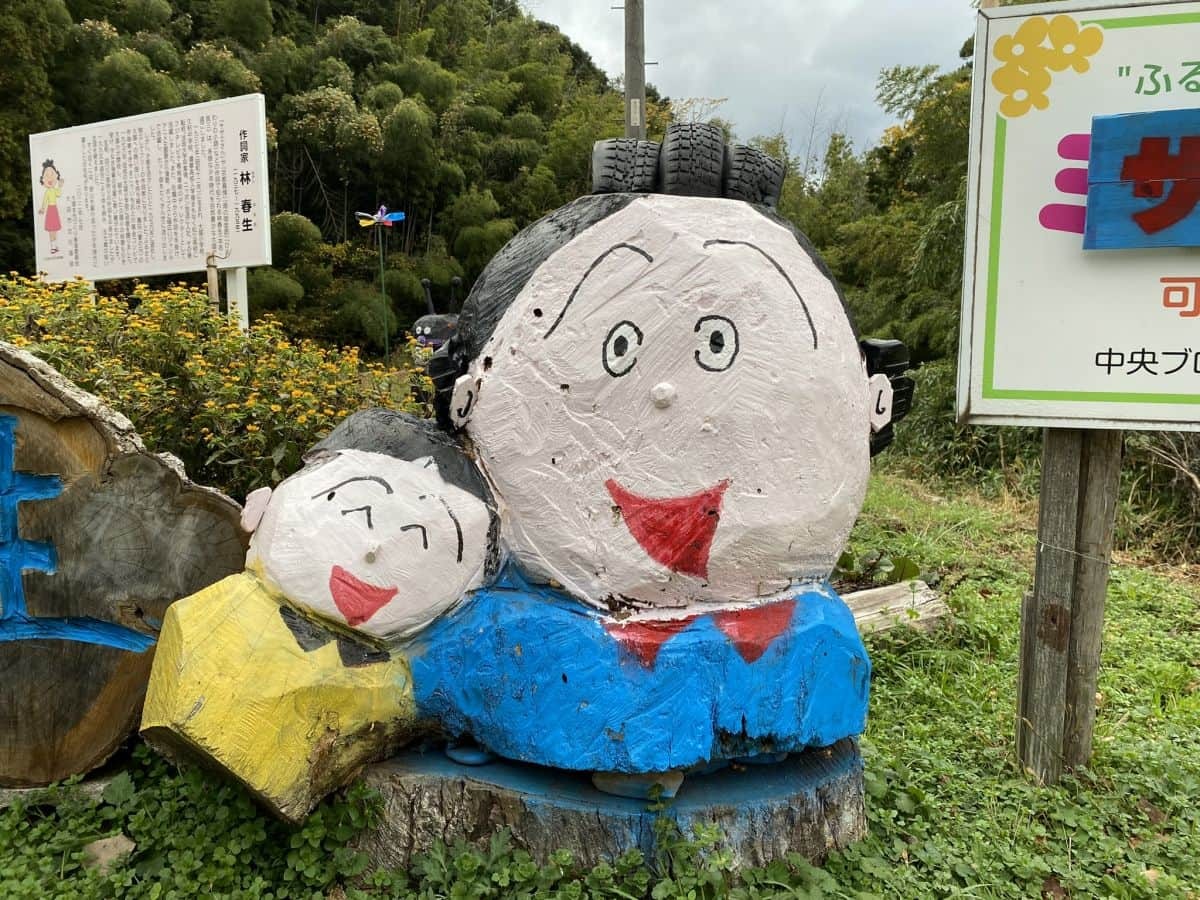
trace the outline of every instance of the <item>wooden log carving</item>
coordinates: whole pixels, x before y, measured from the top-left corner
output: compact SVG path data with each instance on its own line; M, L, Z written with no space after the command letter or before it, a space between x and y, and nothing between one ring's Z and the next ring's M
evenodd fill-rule
M134 728L141 707L159 628L169 603L241 568L245 542L238 524L239 506L218 492L190 483L176 458L148 453L129 421L68 381L48 365L9 344L0 346L0 786L41 785L87 771L104 761Z
M239 572L173 605L167 614L140 729L146 741L169 756L197 761L237 779L278 817L300 821L325 794L345 784L367 762L386 756L412 731L413 702L407 661L325 629L288 608L253 574Z
M263 488L248 498L244 523L254 531L245 570L173 605L168 611L140 730L150 743L170 755L196 759L240 781L278 816L297 822L328 792L350 781L365 763L385 756L416 731L417 715L408 655L397 643L444 613L495 572L494 517L484 485L459 449L429 425L398 414L376 411L349 418L310 455L308 465L272 491ZM389 452L366 452L362 445Z

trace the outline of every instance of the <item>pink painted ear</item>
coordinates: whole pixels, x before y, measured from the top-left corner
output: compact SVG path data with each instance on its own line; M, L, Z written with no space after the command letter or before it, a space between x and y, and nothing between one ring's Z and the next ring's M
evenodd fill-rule
M262 487L251 492L246 498L241 517L241 527L248 533L253 533L258 526L268 506L272 492L271 487Z

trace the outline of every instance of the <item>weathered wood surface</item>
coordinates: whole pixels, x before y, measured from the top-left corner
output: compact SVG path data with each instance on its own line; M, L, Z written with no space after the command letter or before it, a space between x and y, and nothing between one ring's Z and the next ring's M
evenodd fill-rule
M1080 504L1074 591L1068 664L1063 756L1067 769L1087 765L1091 755L1096 709L1096 695L1116 505L1119 490L1123 443L1121 431L1088 431L1084 436L1080 478L1082 493Z
M137 721L150 668L155 637L168 604L242 567L245 549L237 505L218 492L189 483L177 459L148 452L125 417L113 411L31 355L0 342L0 417L16 441L0 461L0 494L14 514L8 528L0 528L0 568L6 576L0 624L0 785L18 786L43 784L88 771L103 761L128 736ZM22 499L20 473L56 477L62 489L50 497ZM32 543L53 546L54 565L31 566L19 558Z
M297 823L328 793L352 780L367 762L384 758L412 733L415 713L408 663L401 653L394 656L310 620L281 603L250 573L238 573L172 605L166 614L142 717L141 734L152 746L171 757L198 762L239 781L278 817Z
M1017 737L1018 756L1023 766L1045 785L1057 783L1065 767L1083 765L1089 757L1095 712L1094 703L1116 498L1119 484L1121 433L1047 428L1044 441L1037 557L1034 588L1022 605Z
M950 613L944 600L924 581L916 580L853 592L842 596L853 614L860 634L866 635L905 626L927 631L933 629Z
M516 843L544 863L554 851L565 847L585 867L611 860L636 847L652 858L655 836L654 821L660 814L672 817L687 834L698 823L719 825L737 866L759 866L793 851L815 861L862 838L866 832L862 760L855 742L847 739L830 748L795 754L783 763L767 766L733 767L704 776L688 776L678 794L661 813L649 810L644 802L602 794L593 788L587 775L501 761L478 767L461 767L438 752L409 752L366 770L366 784L382 793L384 808L380 820L358 842L375 867L407 868L414 855L429 851L437 841L451 843L458 839L483 845L498 828L509 827Z
M1067 661L1069 656L1071 603L1074 578L1074 551L1078 529L1079 481L1083 431L1076 429L1045 429L1043 449L1037 555L1033 592L1026 597L1022 610L1017 749L1022 764L1044 783L1056 783L1062 773L1062 738L1065 719Z
M69 785L57 785L50 787L0 788L0 811L21 802L39 806L57 806L63 803L72 802L81 797L94 804L100 801L104 792L113 779L114 775L94 773L80 782Z

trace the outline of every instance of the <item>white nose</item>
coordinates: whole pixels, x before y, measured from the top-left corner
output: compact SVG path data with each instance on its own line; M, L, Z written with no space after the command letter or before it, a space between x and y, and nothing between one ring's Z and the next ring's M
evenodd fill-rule
M676 396L676 390L674 386L667 382L662 382L654 386L650 392L650 396L656 407L664 410L672 404Z

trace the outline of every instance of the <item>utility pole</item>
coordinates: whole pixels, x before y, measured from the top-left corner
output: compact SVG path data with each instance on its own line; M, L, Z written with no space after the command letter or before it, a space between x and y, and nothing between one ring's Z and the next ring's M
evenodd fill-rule
M646 104L645 83L644 10L644 0L624 0L625 32L625 134L626 138L646 139L645 109Z

